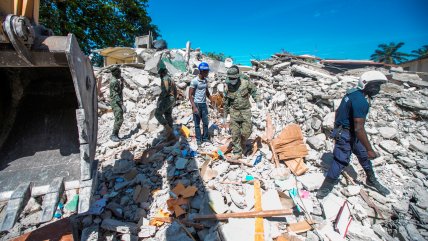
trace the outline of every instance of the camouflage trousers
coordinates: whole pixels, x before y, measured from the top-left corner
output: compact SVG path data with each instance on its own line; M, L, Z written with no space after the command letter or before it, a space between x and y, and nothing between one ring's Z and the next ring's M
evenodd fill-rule
M245 147L245 143L250 136L252 132L251 109L237 110L232 109L230 114L231 116L230 127L232 134L233 154L242 155L243 149Z
M120 103L112 100L111 105L114 115L114 120L113 133L117 135L123 122L123 111L122 107Z
M155 111L155 116L159 123L164 126L168 124L171 128L173 125L172 111L175 104L175 100L173 96L166 98L159 98L158 100L157 107Z

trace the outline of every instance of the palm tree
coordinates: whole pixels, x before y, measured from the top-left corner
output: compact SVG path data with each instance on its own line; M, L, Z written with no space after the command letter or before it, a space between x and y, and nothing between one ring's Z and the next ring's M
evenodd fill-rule
M426 57L428 56L428 45L425 45L423 46L417 50L413 50L412 52L413 54L411 55L417 58L417 59L421 58Z
M403 41L396 44L392 42L388 44L382 44L378 45L378 49L374 51L376 52L375 53L371 55L370 59L379 62L387 64L395 64L400 63L406 61L410 54L405 53L401 52L398 52L398 49L402 47L404 45Z

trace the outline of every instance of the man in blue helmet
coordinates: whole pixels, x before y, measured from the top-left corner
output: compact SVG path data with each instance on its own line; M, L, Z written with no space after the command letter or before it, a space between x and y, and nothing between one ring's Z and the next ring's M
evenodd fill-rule
M209 122L208 117L208 108L206 102L207 97L210 98L210 94L208 88L207 77L209 73L209 65L205 62L201 62L198 67L199 71L198 76L194 78L191 82L189 92L189 97L193 112L193 118L195 126L195 132L197 144L200 145L204 142L209 142L208 131L208 126ZM203 124L203 132L201 135L201 130L200 125L201 119Z
M367 176L365 184L385 196L391 192L381 184L376 178L371 161L378 156L373 149L369 141L364 127L366 118L369 110L369 103L366 98L366 95L370 100L379 93L381 84L385 83L387 79L385 75L378 71L369 71L362 74L359 80L357 87L348 90L336 112L335 121L335 127L331 136L336 139L335 146L333 151L334 159L325 179L316 196L321 199L327 196L338 182L338 179L342 171L350 162L350 157L353 152L356 155Z

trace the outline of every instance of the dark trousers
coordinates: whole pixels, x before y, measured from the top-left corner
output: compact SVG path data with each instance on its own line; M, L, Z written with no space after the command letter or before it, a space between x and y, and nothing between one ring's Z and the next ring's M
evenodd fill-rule
M193 118L195 126L195 133L197 141L201 142L202 141L208 141L208 127L209 123L208 118L208 108L206 103L195 103L196 106L198 110L198 114L193 114ZM203 135L201 135L201 132L200 123L202 119L203 127Z
M335 146L333 152L334 160L326 176L334 179L338 179L340 175L342 170L350 163L350 157L353 152L356 155L360 163L364 170L368 170L372 169L372 164L368 157L366 149L358 139L355 134L350 132L349 130L343 129L336 139Z

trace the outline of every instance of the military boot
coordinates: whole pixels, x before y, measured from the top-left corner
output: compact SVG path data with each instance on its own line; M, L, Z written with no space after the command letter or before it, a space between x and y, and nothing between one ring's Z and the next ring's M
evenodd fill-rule
M110 136L110 140L114 142L120 142L120 138L118 136L118 131L113 131L112 135Z
M320 188L317 193L316 196L318 199L322 199L328 195L333 189L334 187L338 182L338 180L333 179L329 177L326 177Z
M390 191L380 183L379 182L376 177L373 169L368 169L370 170L365 170L367 176L366 181L366 185L373 188L377 190L381 195L386 196L390 194Z

